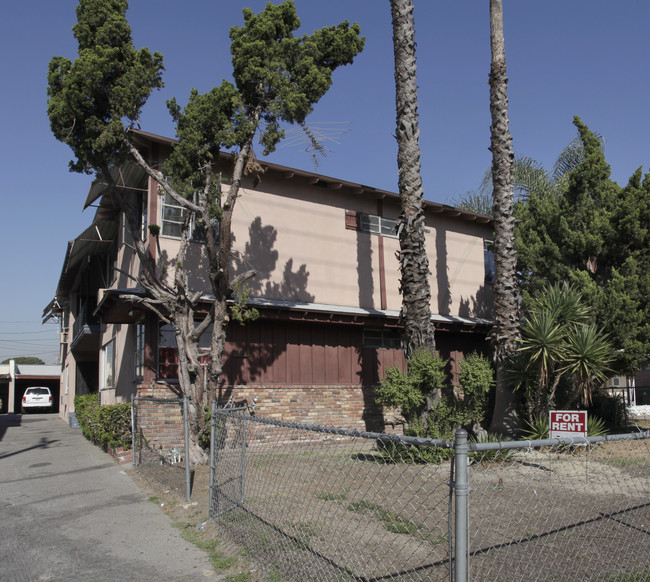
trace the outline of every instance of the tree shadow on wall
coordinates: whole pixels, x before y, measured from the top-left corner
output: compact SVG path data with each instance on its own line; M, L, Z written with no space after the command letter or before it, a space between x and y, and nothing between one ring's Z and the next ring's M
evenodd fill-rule
M191 267L185 269L188 279L190 289L195 290L205 290L210 289L210 282L207 275L207 269L200 266L207 264L207 255L204 244L192 242L188 245L183 265ZM176 266L179 259L176 254L170 254L167 249L161 248L157 254L156 267L158 272L161 277L168 277L168 280L173 282Z
M476 295L468 298L461 298L459 309L459 317L472 317L489 319L492 318L494 303L493 290L491 285L482 285L479 289Z
M263 225L260 217L256 217L249 227L249 239L244 246L244 252L232 252L232 272L235 277L251 269L257 273L254 278L247 280L251 296L288 301L303 302L313 302L315 297L308 292L309 272L305 263L294 271L294 262L292 257L286 261L280 280L271 280L276 271L279 254L274 248L278 234L277 229L271 225ZM262 375L287 348L286 342L274 335L275 326L262 325L258 322L252 322L244 325L232 324L229 330L229 349L224 361L223 391L219 398L228 399L232 386L260 380Z
M245 245L243 253L233 251L232 258L232 270L235 277L251 269L255 271L257 275L248 281L251 296L291 301L313 302L315 297L307 292L309 275L306 264L301 265L298 269L294 271L294 261L291 257L285 263L281 280L271 280L272 275L276 271L279 254L274 248L278 233L276 228L271 225L264 226L260 217L256 217L249 227L249 239Z
M438 313L442 315L449 315L451 308L451 292L448 271L447 240L447 231L443 228L436 228L435 247L436 245L436 276L438 304Z

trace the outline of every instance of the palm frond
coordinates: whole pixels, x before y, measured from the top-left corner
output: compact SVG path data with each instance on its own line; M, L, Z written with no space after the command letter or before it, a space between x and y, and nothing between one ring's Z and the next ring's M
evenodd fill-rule
M585 158L584 146L579 136L576 136L562 151L555 162L552 175L553 180L557 182L568 175L573 170L580 165ZM600 134L594 133L595 137L601 142L601 149L604 149L605 140Z
M546 169L533 159L529 157L516 157L513 168L513 179L515 192L520 199L527 200L531 194L540 197L544 197L552 194L555 190L555 186L552 178Z

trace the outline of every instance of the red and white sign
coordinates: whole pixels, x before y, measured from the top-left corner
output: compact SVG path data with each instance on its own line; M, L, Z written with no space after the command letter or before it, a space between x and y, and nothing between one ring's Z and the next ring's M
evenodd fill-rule
M549 438L587 436L587 411L550 411L549 426Z

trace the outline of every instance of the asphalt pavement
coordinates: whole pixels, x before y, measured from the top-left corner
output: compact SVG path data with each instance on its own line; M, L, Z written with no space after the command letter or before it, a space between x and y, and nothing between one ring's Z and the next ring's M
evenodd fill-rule
M73 429L53 414L30 414L26 415L0 415L0 580L8 582L67 581L77 580L92 581L166 582L198 580L221 581L224 577L214 571L205 553L181 538L169 520L111 457L86 440L79 429Z

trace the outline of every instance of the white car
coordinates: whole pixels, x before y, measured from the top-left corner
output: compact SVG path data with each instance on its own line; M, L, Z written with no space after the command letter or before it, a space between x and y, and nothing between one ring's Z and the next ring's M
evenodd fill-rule
M40 409L52 410L53 402L51 391L48 387L28 387L23 395L22 401L21 412L24 413L29 410Z

